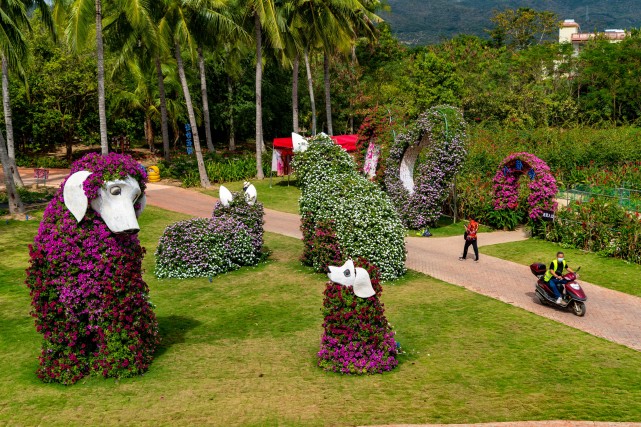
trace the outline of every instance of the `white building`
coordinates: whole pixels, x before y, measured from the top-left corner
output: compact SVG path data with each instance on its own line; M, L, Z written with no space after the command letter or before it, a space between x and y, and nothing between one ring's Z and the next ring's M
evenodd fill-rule
M609 40L612 42L619 42L625 38L627 34L623 29L607 29L605 32L581 33L579 24L573 19L566 19L561 25L559 32L559 43L572 43L575 56L580 52L581 45L595 38L604 38Z

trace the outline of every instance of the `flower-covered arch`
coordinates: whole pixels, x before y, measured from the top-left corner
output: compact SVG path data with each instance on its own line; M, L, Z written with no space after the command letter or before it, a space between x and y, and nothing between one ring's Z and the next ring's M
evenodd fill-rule
M442 206L454 177L459 171L465 158L466 124L460 111L454 107L448 105L433 107L421 114L415 123L405 132L397 137L390 151L386 166L385 177L385 187L405 226L416 229L435 224L441 216ZM418 176L414 177L414 170L419 155L424 149L428 150L425 163L421 164L417 170Z
M527 200L529 206L528 215L531 220L540 220L544 211L555 211L557 206L555 199L557 191L556 180L545 162L532 154L525 152L511 154L501 162L493 180L494 198L493 206L495 210L514 210L518 208L519 185L519 178L523 175L527 175L530 181L528 185L530 191Z

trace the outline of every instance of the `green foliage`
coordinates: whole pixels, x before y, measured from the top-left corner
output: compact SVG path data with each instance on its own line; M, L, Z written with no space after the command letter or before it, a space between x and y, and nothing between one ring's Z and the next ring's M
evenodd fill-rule
M256 176L256 160L254 156L250 154L240 154L227 157L214 153L208 153L205 157L205 168L208 176L211 182L221 183L246 180ZM161 174L175 179L179 179L184 187L194 187L200 185L200 179L198 173L197 161L195 156L182 155L173 158L168 162L164 161L158 162L161 167ZM264 156L263 159L263 170L265 175L268 176L271 169L271 160Z
M418 53L414 59L409 65L409 83L408 92L413 94L413 100L412 107L409 112L415 116L431 107L436 105L447 104L457 106L460 104L461 91L463 84L463 80L460 75L454 73L454 64L438 56L433 51L429 51L422 53Z
M500 12L494 11L491 20L495 27L488 31L494 43L498 46L505 45L513 49L520 50L528 47L534 44L539 44L555 36L558 28L559 17L555 13L548 11L538 11L528 7L520 7L517 9L507 9Z
M295 156L294 165L297 172L301 189L300 208L306 252L302 255L304 261L322 271L326 266L317 261L325 251L315 251L312 246L317 232L334 233L338 241L338 248L333 250L340 250L343 259L363 257L380 269L382 280L396 279L405 273L405 260L404 231L398 215L385 193L375 184L367 180L356 172L356 165L350 155L328 138L319 136L310 141L308 150Z
M639 239L641 232L641 222L639 213L629 213L614 200L603 198L596 198L585 202L575 202L558 212L554 222L546 229L545 238L550 241L612 257L623 259L630 262L641 264L641 243Z

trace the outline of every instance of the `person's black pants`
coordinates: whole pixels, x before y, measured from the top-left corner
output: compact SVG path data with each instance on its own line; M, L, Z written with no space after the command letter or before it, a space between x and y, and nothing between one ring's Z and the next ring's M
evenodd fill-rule
M477 243L477 239L472 239L474 240L466 240L462 257L465 259L467 256L468 249L471 244L473 247L476 259L477 261L479 258L478 247Z

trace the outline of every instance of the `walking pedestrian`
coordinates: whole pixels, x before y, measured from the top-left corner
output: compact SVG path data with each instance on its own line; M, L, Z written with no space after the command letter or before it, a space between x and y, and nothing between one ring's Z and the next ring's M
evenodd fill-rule
M463 255L458 259L462 261L466 259L469 246L471 245L473 247L475 255L475 261L478 262L479 260L479 255L477 241L477 235L479 224L474 218L470 218L470 221L466 227L464 235L465 243Z

